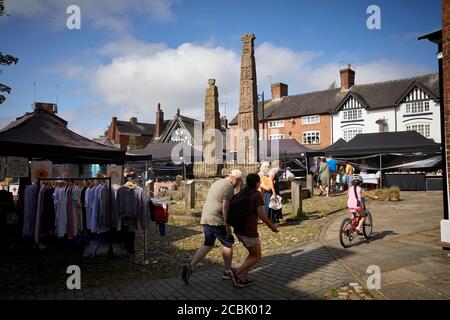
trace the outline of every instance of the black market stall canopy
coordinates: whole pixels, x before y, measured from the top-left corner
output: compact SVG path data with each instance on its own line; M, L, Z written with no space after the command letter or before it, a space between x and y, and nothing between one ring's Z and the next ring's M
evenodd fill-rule
M86 138L74 132L67 128L67 122L53 113L42 109L38 109L35 111L24 115L18 118L0 131L0 155L5 156L12 156L47 159L55 162L68 163L107 164L109 163L120 164L125 162L125 151L101 144Z
M277 140L261 140L259 144L260 146L260 152L261 158L263 161L266 157L271 158L278 152L280 158L293 159L304 158L309 154L315 152L315 151L301 144L295 139L281 139Z
M129 153L127 153L127 160L130 160L134 158L139 158L150 157L152 161L159 162L173 162L177 163L182 161L180 158L184 155L186 162L193 162L194 154L194 148L184 143L150 143L145 147L141 149L136 149ZM198 155L201 155L201 151L197 151Z
M393 154L433 154L435 155L441 153L441 146L439 143L435 143L432 139L428 139L416 131L406 131L402 132L390 132L363 134L359 134L348 142L339 141L322 151L328 156L339 157L346 157Z

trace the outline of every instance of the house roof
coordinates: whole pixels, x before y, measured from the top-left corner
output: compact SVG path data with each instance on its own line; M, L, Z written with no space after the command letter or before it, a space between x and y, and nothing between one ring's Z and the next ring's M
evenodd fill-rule
M286 96L278 100L265 101L264 108L264 120L277 119L281 119L319 114L331 114L336 112L351 95L359 101L363 106L372 110L377 109L396 106L400 103L399 99L406 94L416 85L424 89L434 99L439 98L439 74L430 74L422 76L382 82L352 86L349 91L343 91L339 88L288 96ZM258 118L262 120L262 102L258 102ZM237 114L230 123L231 126L237 124Z
M124 163L125 152L119 149L103 145L82 136L74 132L67 128L67 122L49 111L39 109L32 113L28 113L12 122L6 127L0 131L0 155L48 159L56 162L75 163L89 163L93 164L112 163Z
M156 126L155 124L146 123L142 123L138 122L137 124L132 124L131 122L127 121L122 121L118 120L117 123L117 127L118 131L122 134L137 135L148 135L152 136L155 134Z
M178 123L187 130L191 137L194 139L194 134L195 122L199 122L199 121L195 119L188 117L180 115L178 115L173 119L168 121L160 137L156 142L163 143L169 141L166 141L176 125ZM202 130L203 128L203 122L200 122L202 125ZM201 140L199 143L201 144Z
M198 120L193 118L187 117L182 115L178 115L173 119L168 121L168 122L165 126L165 128L159 139L154 139L154 142L158 143L162 143L169 142L168 139L170 134L173 130L176 124L178 123L187 130L189 134L194 141L195 135L195 123L197 122L201 123L202 127L202 133L204 128L204 122ZM193 142L198 145L202 145L202 140L198 141ZM223 127L220 129L225 132L226 128ZM202 137L199 138L202 139Z
M111 147L116 148L120 148L120 144L115 144L114 141L105 136L100 136L102 137L91 139L94 141L101 144Z

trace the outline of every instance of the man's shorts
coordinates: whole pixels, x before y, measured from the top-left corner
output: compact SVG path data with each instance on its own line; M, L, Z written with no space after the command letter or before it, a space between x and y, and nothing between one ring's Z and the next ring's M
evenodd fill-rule
M237 237L242 244L247 248L253 247L255 245L259 245L260 243L260 238L258 237L250 237L237 234L236 235Z
M213 226L206 224L204 226L203 224L204 234L205 238L204 245L207 246L211 247L215 245L215 242L217 238L223 246L231 249L234 243L234 238L232 235L228 239L227 235L227 231L225 226Z

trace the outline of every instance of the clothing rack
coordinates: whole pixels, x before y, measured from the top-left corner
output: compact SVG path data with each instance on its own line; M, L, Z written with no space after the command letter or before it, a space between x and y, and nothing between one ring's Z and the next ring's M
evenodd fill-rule
M113 250L113 246L112 227L112 188L111 177L87 177L83 178L38 178L37 185L39 191L41 182L50 181L60 182L83 181L108 181L109 185L109 209L110 207L109 214L109 241L108 262L112 260L114 254ZM38 243L35 242L34 249L38 248Z

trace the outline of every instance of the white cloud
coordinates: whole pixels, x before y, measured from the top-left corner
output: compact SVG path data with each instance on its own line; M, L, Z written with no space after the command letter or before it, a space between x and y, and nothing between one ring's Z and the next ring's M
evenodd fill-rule
M120 106L120 115L127 118L139 112L147 119L153 120L157 103L161 102L166 117L173 117L177 108L181 108L181 113L191 117L203 118L204 94L209 78L215 78L221 97L237 97L239 81L239 57L235 52L219 47L214 48L186 43L174 49L162 46L158 47L153 45L141 46L140 50L113 59L110 64L103 65L98 68L92 84L94 90L102 96L108 104ZM117 44L107 46L118 50Z
M71 0L6 0L6 11L13 17L23 17L41 22L46 20L54 27L58 29L62 29L66 27L66 20L68 16L65 9L70 5L75 4L79 6L81 10L81 27L88 26L98 29L108 29L115 32L125 33L132 28L130 19L128 17L129 14L135 14L147 17L149 21L156 22L162 22L169 21L175 17L172 11L172 6L181 0L79 0L75 1Z
M93 70L89 66L80 64L72 60L65 60L52 65L41 68L41 71L52 74L61 75L68 79L76 79L88 81L93 74Z
M227 116L232 119L238 110L239 96L240 53L223 47L215 46L211 43L203 44L185 43L176 48L170 48L160 43L143 43L129 36L120 41L107 43L95 52L104 58L111 57L109 61L94 67L72 63L67 63L54 67L52 71L61 73L69 77L79 77L89 83L92 90L100 97L100 101L93 102L99 107L89 109L96 112L99 125L99 129L91 128L85 133L102 132L109 123L111 116L117 116L121 119L128 119L132 116L137 116L142 122L154 122L157 102L161 102L166 119L173 117L178 107L183 115L203 120L204 96L208 79L215 78L219 91L220 111L224 111L222 103L227 102ZM289 84L289 93L294 94L326 89L334 80L340 85L339 72L340 66L336 63L317 64L318 56L324 61L324 53L307 51L298 52L268 43L263 43L256 48L256 57L259 94L264 90L266 98L270 98L270 83L266 75L272 76L272 82L283 82ZM356 64L356 83L359 84L396 79L428 73L434 71L421 66L407 65L397 61L382 60ZM75 121L80 113L74 115Z

